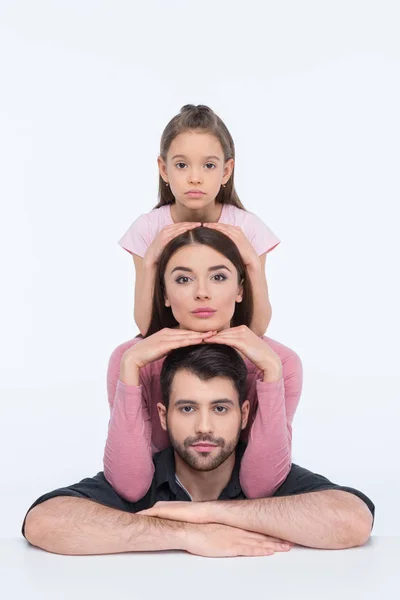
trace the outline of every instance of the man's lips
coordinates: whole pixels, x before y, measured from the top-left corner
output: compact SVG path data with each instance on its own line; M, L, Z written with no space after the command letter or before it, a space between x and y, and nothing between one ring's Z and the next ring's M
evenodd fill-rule
M196 448L196 450L200 451L204 451L208 452L217 447L217 445L216 444L212 444L205 442L201 442L203 443L192 444L192 447Z

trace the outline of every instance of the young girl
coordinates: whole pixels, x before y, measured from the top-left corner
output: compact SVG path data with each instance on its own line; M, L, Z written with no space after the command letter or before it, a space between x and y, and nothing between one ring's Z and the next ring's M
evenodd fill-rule
M150 314L156 266L163 248L174 237L201 224L216 229L230 237L238 247L245 263L254 294L254 314L250 327L259 337L265 333L271 318L271 309L265 272L266 254L278 245L280 241L268 227L255 215L245 210L236 192L234 184L234 171L235 149L233 140L223 121L207 106L185 105L178 114L167 125L162 135L159 162L159 203L151 212L141 215L131 226L118 243L133 255L136 272L134 315L136 323L142 335L146 334L150 321Z
M110 359L107 378L109 403L111 412L104 458L104 475L120 495L131 501L136 501L145 495L151 484L154 471L152 454L165 448L169 443L167 433L161 428L156 406L162 400L160 373L165 355L175 348L203 342L228 344L241 353L248 369L247 398L250 402L250 414L244 437L248 444L241 463L240 480L243 491L248 498L271 496L288 475L291 465L291 443L292 421L299 401L302 385L302 371L300 359L292 350L269 338L258 336L249 329L253 312L253 294L246 267L237 247L228 236L209 228L197 227L171 240L164 249L157 265L149 330L145 338L138 337L123 344L114 351ZM208 314L203 314L206 306Z

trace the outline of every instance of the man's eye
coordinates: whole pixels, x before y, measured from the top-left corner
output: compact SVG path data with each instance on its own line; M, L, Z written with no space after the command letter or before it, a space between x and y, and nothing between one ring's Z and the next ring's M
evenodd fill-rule
M219 413L217 414L222 414L226 412L227 410L227 408L223 406L216 406L215 408L215 412Z
M187 283L189 280L190 279L186 276L179 276L176 280L177 283Z
M183 406L185 407L181 407L180 411L186 414L188 414L194 410L193 407L189 406Z
M183 162L178 162L176 165L176 167L180 169L185 167L187 165Z
M222 281L226 280L226 276L222 274L217 274L213 276L216 281Z

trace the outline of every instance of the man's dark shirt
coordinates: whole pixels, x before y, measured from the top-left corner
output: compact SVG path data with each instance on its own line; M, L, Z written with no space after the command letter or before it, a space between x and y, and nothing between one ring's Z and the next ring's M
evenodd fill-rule
M99 472L95 477L84 479L80 482L64 488L60 488L42 496L29 508L28 512L35 506L53 497L64 496L85 498L115 509L135 513L149 508L159 501L192 501L189 495L176 479L175 469L174 450L170 447L154 455L153 459L155 471L151 485L145 496L136 502L130 502L120 497L105 478L103 472ZM341 490L354 494L366 503L373 516L375 511L374 503L362 493L352 488L335 485L323 476L313 473L297 465L293 464L288 476L275 493L273 497L297 495L304 493L328 490ZM236 449L236 458L230 481L219 496L218 500L232 500L245 499L239 480L240 464L246 445L240 442ZM22 530L24 536L25 517Z

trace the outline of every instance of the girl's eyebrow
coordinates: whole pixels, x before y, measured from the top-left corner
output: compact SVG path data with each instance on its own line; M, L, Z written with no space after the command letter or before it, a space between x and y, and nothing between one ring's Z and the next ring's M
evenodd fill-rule
M214 155L212 155L204 157L204 160L207 160L212 159L220 161L220 159L219 157ZM186 156L182 154L177 154L179 155L174 155L171 160L174 160L178 158L182 158L187 159L187 157Z
M225 269L231 272L231 270L225 265L218 265L207 268L210 273L211 272L218 270ZM176 271L178 270L191 273L194 271L188 267L178 266L171 271L171 275Z

